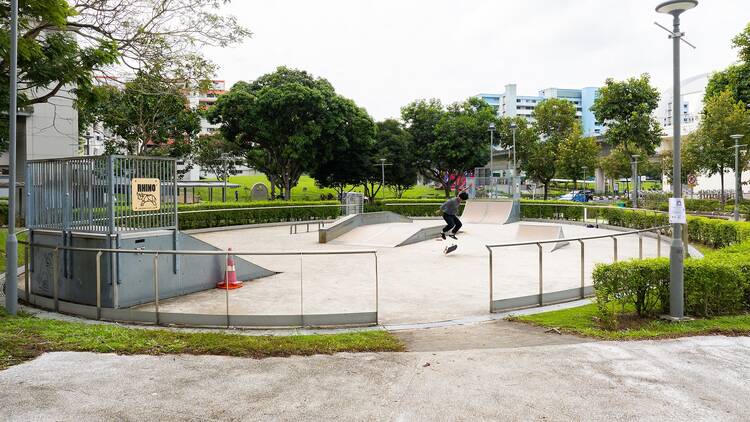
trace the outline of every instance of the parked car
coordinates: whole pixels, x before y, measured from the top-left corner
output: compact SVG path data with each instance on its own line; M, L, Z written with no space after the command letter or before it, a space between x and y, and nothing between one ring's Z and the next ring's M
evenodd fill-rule
M587 202L593 198L593 191L587 191L575 190L563 195L559 197L559 200L567 201L580 202Z

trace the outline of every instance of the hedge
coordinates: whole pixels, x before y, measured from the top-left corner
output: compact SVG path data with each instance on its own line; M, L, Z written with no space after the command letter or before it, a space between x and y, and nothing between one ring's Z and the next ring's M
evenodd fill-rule
M179 229L191 229L266 223L329 219L334 219L342 215L339 201L299 201L291 202L269 201L259 201L257 202L205 203L179 206ZM183 211L205 211L192 213ZM250 210L244 208L261 208Z

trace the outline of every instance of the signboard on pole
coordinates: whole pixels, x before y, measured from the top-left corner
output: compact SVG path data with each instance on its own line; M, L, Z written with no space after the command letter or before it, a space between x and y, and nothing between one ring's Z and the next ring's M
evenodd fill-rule
M669 224L687 224L686 215L686 211L684 201L684 199L680 198L669 198Z
M160 209L160 179L156 178L133 178L131 184L131 209L134 211L156 211Z

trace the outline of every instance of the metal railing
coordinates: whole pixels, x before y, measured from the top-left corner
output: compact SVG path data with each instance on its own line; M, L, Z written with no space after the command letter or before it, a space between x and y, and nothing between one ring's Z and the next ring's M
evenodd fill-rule
M379 279L377 250L297 251L217 251L90 248L42 244L19 241L23 245L26 253L23 296L28 303L54 311L100 320L130 323L151 323L159 325L244 327L260 328L277 327L357 326L378 324L379 306ZM207 255L224 257L224 280L227 279L229 268L227 262L230 257L255 256L299 256L299 314L231 314L230 309L230 288L215 290L224 290L224 312L220 314L186 313L164 312L160 310L159 266L158 261L160 255ZM372 255L374 266L373 288L374 310L353 312L345 312L322 314L309 314L305 312L303 256ZM102 274L103 268L101 259L104 254L123 254L152 255L153 304L154 312L135 309L149 303L128 308L110 308L102 307ZM96 254L96 263L95 306L63 301L59 298L60 284L60 251L73 251ZM52 261L52 298L31 293L31 274L29 270L29 256L31 247L50 249L54 251ZM112 294L116 297L118 293L118 282L113 282L112 287Z
M612 239L612 262L618 262L618 238L626 236L638 235L638 258L642 260L644 256L643 241L643 235L650 234L656 236L657 250L657 257L661 257L661 249L662 235L670 229L669 224L645 229L628 231L617 233L580 237L518 242L485 245L489 253L489 304L490 312L496 312L560 302L568 300L581 299L593 294L593 286L586 286L585 255L585 241L601 239ZM538 294L522 296L498 300L494 299L493 249L537 245L538 253ZM544 293L544 256L543 245L550 244L562 244L572 242L578 242L580 249L580 285L576 288Z
M35 160L27 163L26 174L26 226L32 229L40 229L111 234L138 230L173 229L177 227L176 181L176 165L174 159L162 157L148 157L116 156L102 156ZM136 178L150 178L159 180L159 209L154 211L134 211L131 207L132 196L131 183Z

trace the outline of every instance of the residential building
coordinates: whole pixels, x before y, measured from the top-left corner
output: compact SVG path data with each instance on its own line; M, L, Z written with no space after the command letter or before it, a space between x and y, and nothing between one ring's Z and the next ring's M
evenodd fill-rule
M587 87L579 89L551 88L546 88L538 92L537 96L526 96L518 95L516 84L507 84L503 93L498 94L488 93L483 93L476 95L493 106L500 116L521 116L533 123L532 114L537 105L546 99L559 98L567 100L574 104L576 108L576 114L580 119L584 136L600 136L604 131L604 127L601 122L597 122L593 113L590 109L593 104L599 89L595 87Z
M31 160L48 159L74 156L78 155L78 114L69 88L62 88L58 95L44 103L36 104L19 111L17 119L16 142L17 147L16 174L18 183L22 184L25 179L26 161ZM9 168L9 154L5 151L0 157L0 196L7 196L7 191Z

